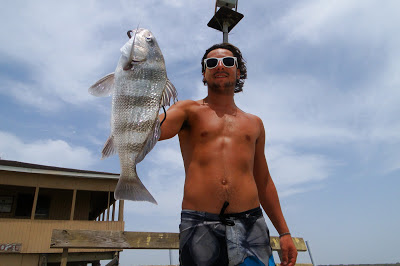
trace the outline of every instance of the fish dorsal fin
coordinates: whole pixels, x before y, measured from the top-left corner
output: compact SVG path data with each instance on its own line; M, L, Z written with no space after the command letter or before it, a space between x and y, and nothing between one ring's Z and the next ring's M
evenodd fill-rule
M89 93L95 96L100 97L104 97L112 95L114 88L114 73L110 73L102 78L94 84L88 89Z
M169 106L170 104L171 99L173 99L174 104L177 100L177 91L176 89L169 79L167 79L163 94L161 100L160 106Z
M141 153L139 154L138 155L135 162L136 164L142 161L145 157L154 147L158 141L160 137L161 130L160 129L160 122L158 117L152 132L150 133L145 145Z

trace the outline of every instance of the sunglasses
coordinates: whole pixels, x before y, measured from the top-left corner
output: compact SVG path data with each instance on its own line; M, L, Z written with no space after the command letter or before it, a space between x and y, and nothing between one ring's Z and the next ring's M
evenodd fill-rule
M224 66L229 68L235 66L235 65L237 66L238 65L236 57L232 57L228 56L230 57L216 58L208 58L204 59L204 69L206 68L211 69L216 68L220 61L222 61L222 62Z

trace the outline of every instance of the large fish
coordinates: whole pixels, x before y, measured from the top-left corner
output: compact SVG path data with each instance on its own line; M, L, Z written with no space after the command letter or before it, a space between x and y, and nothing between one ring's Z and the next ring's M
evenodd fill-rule
M111 134L104 146L102 153L102 159L118 152L120 161L121 173L114 195L115 199L126 199L136 201L147 201L158 204L139 179L136 170L136 164L143 160L156 144L160 135L160 122L158 118L160 107L169 106L170 100L177 101L176 89L167 77L164 59L161 51L153 34L148 29L139 29L128 32L129 40L120 50L121 55L115 72L104 77L89 88L89 92L96 96L108 96L112 95Z

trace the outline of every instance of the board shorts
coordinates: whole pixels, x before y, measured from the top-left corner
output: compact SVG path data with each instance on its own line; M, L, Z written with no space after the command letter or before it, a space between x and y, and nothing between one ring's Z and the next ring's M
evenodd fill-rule
M260 207L243 212L231 214L223 214L222 209L220 214L215 214L190 210L182 210L181 215L180 233L179 237L180 241L179 255L180 265L185 266L237 265L275 265L270 244L269 231L265 221Z

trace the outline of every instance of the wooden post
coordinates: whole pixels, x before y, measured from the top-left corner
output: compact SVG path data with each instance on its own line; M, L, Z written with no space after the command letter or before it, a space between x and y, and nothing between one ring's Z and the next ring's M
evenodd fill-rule
M106 221L109 221L110 212L109 214L110 210L110 192L109 190L108 195L107 210L106 209L107 214Z
M277 252L280 260L282 261L283 259L282 252L283 251L279 250Z
M115 209L116 201L114 201L112 205L112 221L115 221Z
M39 264L37 265L42 266L47 266L47 254L40 254L39 260Z
M74 217L74 214L76 202L77 189L74 189L73 192L72 204L71 208L70 219L72 221Z
M32 221L35 217L35 215L37 204L39 190L39 187L37 186L35 190L34 200L33 203L31 215L31 219Z
M119 208L118 221L123 221L124 217L123 218L124 214L123 216L124 208L124 200L119 200Z
M63 254L62 252L61 262L60 266L67 266L68 249L69 248L63 248Z

